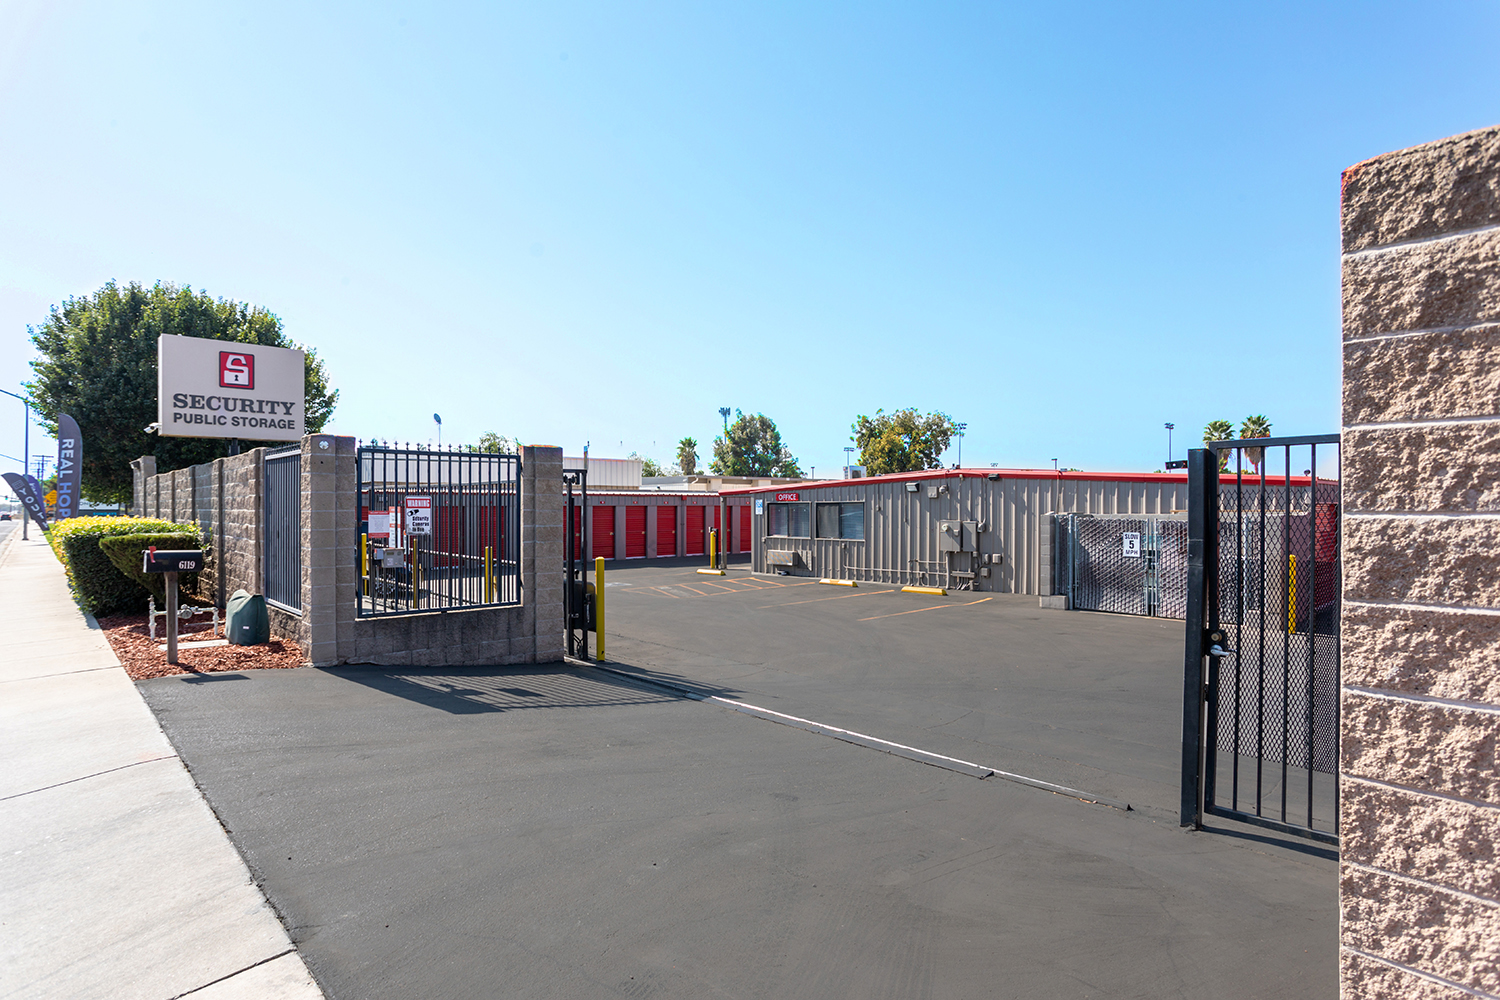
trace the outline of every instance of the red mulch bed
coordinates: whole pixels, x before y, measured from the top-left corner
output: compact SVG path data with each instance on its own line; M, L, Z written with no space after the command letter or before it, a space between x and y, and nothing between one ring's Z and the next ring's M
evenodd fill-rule
M182 674L194 674L261 669L278 669L302 666L306 661L298 644L292 641L274 638L267 644L255 646L220 646L192 649L179 648L177 665L166 663L166 652L158 648L165 640L165 618L157 618L157 640L150 639L146 614L106 616L97 620L113 650L132 679L140 680ZM179 641L214 639L211 614L203 614L179 623ZM223 617L221 613L219 638L223 635Z

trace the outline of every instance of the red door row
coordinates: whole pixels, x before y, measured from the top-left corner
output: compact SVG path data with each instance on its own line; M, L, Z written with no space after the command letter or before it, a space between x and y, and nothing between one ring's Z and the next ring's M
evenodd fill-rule
M615 505L594 505L589 508L592 540L590 558L602 557L608 559L615 558ZM625 507L625 558L645 558L648 554L647 537L648 505ZM706 551L705 528L709 521L708 506L685 506L684 554L691 556L705 555ZM656 557L672 557L677 553L677 510L675 506L655 505L657 533ZM752 519L750 506L731 507L730 522L735 528L731 551L748 552L751 548ZM573 541L575 557L582 558L583 509L576 506ZM716 530L721 526L720 508L713 505L711 523Z

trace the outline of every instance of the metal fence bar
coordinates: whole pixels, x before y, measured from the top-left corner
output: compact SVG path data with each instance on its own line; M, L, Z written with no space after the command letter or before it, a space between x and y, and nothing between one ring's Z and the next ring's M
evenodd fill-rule
M265 524L265 596L269 604L297 613L301 612L301 455L300 450L268 455L264 464L265 486L264 510Z
M362 581L358 593L358 616L369 617L512 605L522 601L519 556L521 461L516 455L361 444L357 450L357 499L361 522L354 549Z

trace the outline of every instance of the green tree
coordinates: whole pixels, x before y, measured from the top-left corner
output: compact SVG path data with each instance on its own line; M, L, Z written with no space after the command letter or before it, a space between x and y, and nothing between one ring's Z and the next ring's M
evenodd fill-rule
M516 454L519 450L519 442L512 438L497 433L493 431L487 431L480 435L477 447L471 449L481 453L492 454Z
M1205 445L1213 441L1228 440L1232 439L1234 435L1233 425L1227 420L1219 419L1211 421L1205 426L1203 434L1203 441ZM1229 453L1225 451L1219 451L1219 463L1220 471L1226 471Z
M941 455L945 451L957 429L951 417L939 412L922 415L916 408L906 408L887 415L878 409L874 418L860 414L852 426L853 433L851 440L860 448L860 459L870 475L939 468Z
M641 460L642 464L641 474L643 478L650 477L659 477L665 475L661 466L653 459L640 456L637 452L633 451L626 457Z
M784 444L773 421L762 414L746 415L736 409L736 419L728 428L727 436L717 437L714 442L714 458L709 470L718 475L749 476L800 477L802 473L796 460Z
M1240 437L1243 439L1269 437L1271 433L1271 422L1263 415L1251 415L1244 420L1240 429ZM1254 467L1259 475L1264 457L1264 448L1245 448L1245 455Z
M37 328L27 327L40 357L32 362L35 379L27 385L31 400L54 434L56 413L68 412L77 420L84 439L84 457L81 473L83 494L89 501L114 503L129 500L133 486L129 461L143 455L155 455L159 471L173 470L227 455L228 441L222 439L165 437L144 430L157 419L157 337L166 333L275 347L299 347L306 353L305 426L309 434L320 431L332 413L339 393L330 388L324 365L313 350L293 343L284 333L279 318L264 310L162 282L149 289L133 282L123 287L111 281L95 294L66 300ZM272 442L244 441L249 448Z
M677 467L680 474L686 476L697 475L697 443L695 439L689 436L679 440L677 447Z

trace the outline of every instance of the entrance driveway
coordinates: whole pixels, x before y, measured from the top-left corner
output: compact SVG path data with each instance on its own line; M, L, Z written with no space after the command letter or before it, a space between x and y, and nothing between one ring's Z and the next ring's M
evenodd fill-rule
M621 670L1008 770L1133 800L1131 813L881 753L589 667L298 670L147 681L140 686L330 997L932 997L1333 997L1336 993L1337 865L1327 851L1247 830L1189 835L1168 814L1176 786L1162 773L1171 739L1149 729L1175 713L1142 692L1149 677L1170 683L1172 641L1156 623L1037 611L1002 598L983 604L888 594L793 605L836 595L837 588L810 586L712 597L690 571L642 567L609 574L609 652ZM693 598L648 591L662 586L703 590ZM731 570L730 582L768 583Z

